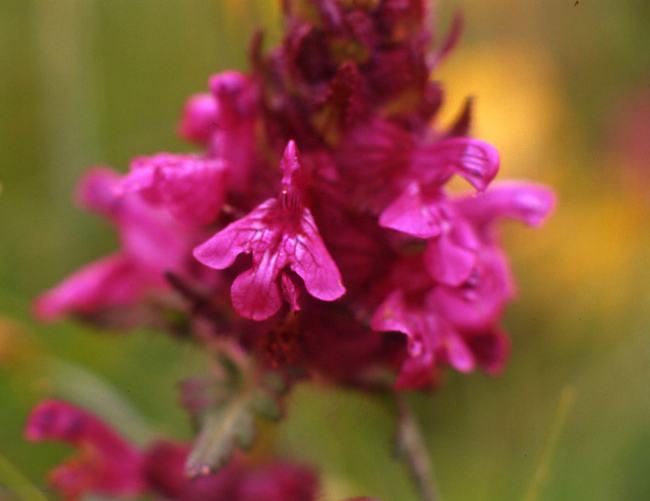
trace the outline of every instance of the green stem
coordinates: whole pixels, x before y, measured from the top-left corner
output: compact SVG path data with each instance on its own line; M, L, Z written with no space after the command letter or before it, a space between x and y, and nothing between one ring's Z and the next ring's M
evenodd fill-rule
M558 441L565 424L567 415L575 396L575 391L570 385L562 389L555 417L550 430L548 439L541 456L540 461L533 477L524 497L524 501L537 501L547 478L552 458L557 447Z
M422 501L441 501L437 489L431 459L425 445L423 437L419 427L405 397L399 393L395 393L395 399L397 406L397 428L396 437L399 452L415 482Z

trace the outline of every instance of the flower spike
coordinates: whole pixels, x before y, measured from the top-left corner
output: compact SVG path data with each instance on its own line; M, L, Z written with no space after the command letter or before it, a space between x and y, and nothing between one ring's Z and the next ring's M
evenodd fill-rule
M298 377L317 377L348 384L373 386L386 370L395 377L395 388L425 388L437 381L442 366L449 365L462 372L477 366L494 375L505 365L509 346L498 323L516 290L508 261L500 246L498 224L507 217L535 227L543 223L556 205L553 193L543 186L524 182L494 182L501 161L495 147L470 135L475 110L469 97L450 126L439 126L445 93L434 72L459 42L463 19L456 15L446 36L434 45L433 0L282 0L286 31L279 46L265 50L259 35L254 39L250 72L224 71L209 78L209 92L190 97L184 109L178 133L202 148L197 154L161 154L133 159L127 176L96 170L82 183L79 198L83 206L104 216L117 228L122 244L120 251L90 265L39 298L35 310L42 319L54 319L69 312L102 325L129 327L141 323L200 338L209 350L218 350L223 337L250 356L251 368L290 367ZM452 195L447 185L457 175L473 188L469 195ZM275 330L286 333L285 349L272 349Z

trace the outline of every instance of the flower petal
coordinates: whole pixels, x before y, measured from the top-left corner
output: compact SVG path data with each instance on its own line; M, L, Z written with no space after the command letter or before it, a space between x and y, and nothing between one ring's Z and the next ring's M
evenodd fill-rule
M211 136L217 128L217 120L219 108L217 101L213 95L209 94L197 94L190 97L185 104L181 121L178 127L178 134L184 139L195 142L202 145L206 144Z
M479 244L472 228L462 221L456 220L453 227L449 228L438 237L430 240L423 257L425 265L432 278L440 283L452 286L458 286L467 280L475 267L476 259L476 254Z
M418 179L424 184L432 183L440 185L446 182L454 173L464 178L477 190L484 190L494 178L498 172L500 160L498 152L495 147L488 143L474 139L462 137L455 137L440 140L420 147L414 152L413 161L413 169Z
M84 267L53 288L37 297L34 304L35 315L42 321L52 321L57 320L68 314L73 313L84 315L92 313L100 309L131 304L139 298L142 292L142 277L138 272L132 260L125 254L121 253L109 256Z
M208 151L209 156L226 160L231 167L230 176L230 186L236 190L246 189L251 170L256 154L256 149L251 146L255 144L255 125L257 111L255 105L255 96L252 84L249 78L243 74L235 71L226 71L210 78L210 88L218 103L217 126L209 140Z
M384 227L393 229L420 238L429 238L439 236L442 230L441 226L447 218L444 205L446 200L441 190L437 189L433 192L424 193L419 184L414 182L409 185L402 195L384 210L379 216L379 224Z
M194 256L199 262L216 269L225 269L232 265L239 254L244 253L248 254L258 247L269 247L277 240L276 231L268 227L265 221L268 211L276 210L278 204L276 199L268 199L244 217L228 225L207 241L194 249Z
M119 211L122 204L120 200L116 195L116 190L120 180L120 175L113 170L106 167L94 167L85 172L78 184L75 195L76 202L83 208L98 213L110 219L114 219Z
M506 304L515 294L515 289L507 261L500 251L495 248L484 247L478 255L475 267L470 278L459 287L439 286L432 292L438 311L443 315L457 328L471 330L481 330L497 322Z
M472 352L468 347L461 336L455 333L453 333L446 337L444 343L446 350L446 354L449 361L450 365L460 372L469 372L474 369L476 362Z
M552 212L556 204L556 199L553 191L542 185L528 182L514 181L504 181L494 184L480 196L463 197L453 202L461 213L478 226L484 226L501 217L507 217L519 220L528 225L536 227L541 225Z
M302 278L309 293L316 298L327 301L335 300L342 296L346 290L342 283L342 278L338 268L326 248L324 243L319 234L312 216L308 209L304 209L301 219L301 231L292 238L286 239L284 247L289 257L290 267Z
M131 172L121 180L117 189L120 194L139 192L153 205L163 205L181 222L200 225L212 223L217 217L225 199L228 170L224 161L187 155L174 155L164 153L149 157L138 157L131 163Z
M231 290L231 297L234 309L243 317L258 321L265 320L277 312L282 305L282 301L278 285L276 281L279 271L277 260L277 256L270 253L265 253L262 260L252 268L239 275L233 282Z
M428 293L424 299L420 298L415 303L406 299L400 289L392 292L374 313L370 324L374 331L396 331L404 333L408 339L408 358L403 361L394 387L399 390L421 388L430 384L435 380L436 370L441 364L447 363L459 371L464 372L472 371L476 364L476 359L461 335L436 311L434 294Z

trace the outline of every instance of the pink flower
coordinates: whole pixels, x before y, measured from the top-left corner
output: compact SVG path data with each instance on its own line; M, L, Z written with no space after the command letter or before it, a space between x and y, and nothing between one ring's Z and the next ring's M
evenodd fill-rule
M127 498L151 494L175 501L306 501L315 500L318 486L316 475L309 469L286 463L246 464L242 456L216 474L190 480L184 476L184 464L190 449L188 445L162 441L155 442L144 451L136 449L97 417L80 408L59 400L46 400L33 409L27 420L25 435L31 441L55 440L68 444L80 450L79 454L50 472L50 480L66 501L76 501L88 494Z
M377 309L371 321L371 327L378 331L399 331L407 335L409 357L402 366L395 385L396 389L415 389L432 384L435 375L434 370L440 364L448 361L453 367L462 372L471 371L475 365L475 360L471 351L465 343L462 336L440 316L436 312L436 306L430 293L424 298L406 300L402 291L394 291Z
M394 229L415 237L426 239L439 236L442 232L451 217L445 193L438 185L428 189L415 182L409 184L402 194L392 203L381 212L379 219L379 224L384 227Z
M461 214L475 225L484 238L491 241L494 224L500 218L508 218L515 219L533 227L540 227L555 209L556 201L554 193L548 188L542 185L529 182L515 181L501 181L491 185L487 191L477 196L467 196L456 199L454 204Z
M80 205L105 217L117 228L123 248L118 252L86 266L52 289L39 296L35 303L35 312L40 319L51 321L71 313L86 316L102 310L133 305L143 300L152 291L167 291L169 287L164 276L165 271L185 272L188 268L189 251L194 237L190 231L177 223L163 210L150 206L136 195L118 197L115 192L121 180L115 172L104 168L97 168L88 172L80 183L77 195Z
M509 352L509 343L497 326L506 304L516 292L507 261L498 246L494 224L496 220L505 217L516 218L532 226L540 225L554 207L555 199L549 190L539 185L510 182L498 184L475 196L466 196L449 200L434 192L433 199L438 208L438 212L414 211L414 219L425 216L424 222L436 221L434 225L426 224L410 228L422 228L422 237L430 237L421 261L428 274L428 279L413 278L418 268L418 261L408 261L408 267L398 268L390 281L396 288L375 311L370 326L377 331L399 331L408 336L408 358L403 362L395 386L399 389L426 386L435 380L437 367L447 363L465 373L478 365L491 374L496 374L502 369ZM413 190L415 200L422 199L418 190ZM410 201L404 200L408 219ZM426 232L433 227L441 229L432 232Z
M276 199L268 199L246 216L229 225L205 243L195 249L194 255L203 264L218 269L223 269L232 265L240 253L253 254L253 267L240 275L233 283L231 291L233 306L242 316L255 320L264 320L278 311L282 303L282 293L294 297L293 286L287 284L286 279L278 281L279 275L285 276L287 266L302 278L308 292L319 300L332 301L342 296L345 292L339 271L324 245L309 209L303 205L299 182L301 168L295 143L289 141L280 165L283 175L281 196Z
M31 441L53 440L68 443L79 449L79 454L50 472L50 481L67 501L77 501L89 492L110 496L134 497L145 493L147 486L143 474L145 456L92 414L64 402L55 400L46 400L33 409L28 418L25 430L25 437Z
M481 329L497 323L508 300L513 299L515 292L515 287L506 261L501 252L494 248L484 247L476 257L476 263L467 279L456 286L452 286L441 284L432 291L432 299L435 309L439 312L457 328L466 329Z
M218 102L212 94L195 94L188 99L185 105L181 121L178 127L178 134L186 140L195 142L201 145L206 145L218 127L218 121L219 107Z
M210 82L211 95L201 94L193 96L186 105L179 129L180 136L207 146L207 157L223 160L230 166L229 184L236 190L244 190L248 187L251 171L257 152L250 146L255 140L255 125L257 118L254 87L246 76L236 71L228 71L211 77Z
M430 239L423 255L424 264L431 277L438 283L456 287L466 282L470 277L476 266L479 241L474 229L468 223L457 216L453 211L453 207L449 207L449 213L453 215L446 220L443 231L436 237Z
M152 157L136 157L131 164L131 173L121 180L117 189L120 194L139 193L153 205L165 206L180 222L200 225L212 223L216 220L225 199L229 167L224 161L213 159L205 159L189 155L174 155L163 153Z

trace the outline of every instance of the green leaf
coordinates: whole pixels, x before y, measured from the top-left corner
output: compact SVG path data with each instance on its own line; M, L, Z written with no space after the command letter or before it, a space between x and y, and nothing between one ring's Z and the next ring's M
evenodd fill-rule
M247 400L241 398L233 400L229 405L225 405L206 414L201 431L189 456L186 465L186 474L191 478L212 473L228 464L233 453L236 448L248 449L253 445L255 437L254 419L248 409Z
M223 355L218 358L219 366L215 377L210 380L191 380L182 385L182 401L199 425L200 431L185 466L186 475L192 478L213 473L227 465L236 449L248 450L254 445L256 438L256 419L260 417L272 421L277 421L284 415L280 396L286 392L287 386L280 373L268 372L260 376L253 367L242 367L232 358Z

